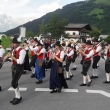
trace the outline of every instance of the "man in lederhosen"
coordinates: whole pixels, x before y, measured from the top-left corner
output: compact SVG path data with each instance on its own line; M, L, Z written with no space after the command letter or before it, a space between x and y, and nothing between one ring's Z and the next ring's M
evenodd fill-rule
M87 73L91 65L92 55L93 57L94 51L92 48L92 44L91 41L87 41L86 44L87 45L87 49L85 51L83 50L79 50L80 53L84 56L82 68L82 72L81 72L83 75L83 83L79 85L82 86L88 86L89 87L92 83L92 81ZM88 80L88 84L86 84L86 80Z
M67 48L68 47L66 54L66 80L70 80L73 76L73 75L70 70L69 68L71 63L71 61L73 57L74 52L71 46L71 44L68 44Z
M75 63L75 61L77 57L77 51L79 48L77 44L75 43L73 46L74 51L74 55L72 60L73 66L74 67L70 70L76 70L77 68L77 67Z
M24 64L26 52L22 47L21 49L20 42L21 42L19 38L19 34L18 37L14 37L12 41L12 45L14 49L13 50L12 54L10 53L8 53L7 57L12 59L13 62L12 67L12 80L11 84L15 92L15 98L11 101L9 102L12 103L14 105L18 104L22 99L22 97L21 97L18 85L18 82L23 72L24 68Z
M5 51L2 46L1 43L2 41L0 39L0 70L2 68L4 56ZM0 87L0 92L2 89L0 85Z
M37 58L37 54L36 56L35 51L38 51L38 45L37 47L38 43L38 40L35 38L32 44L30 44L29 49L30 47L31 55L31 60L29 65L30 65L32 72L31 78L34 78L35 76L35 63Z
M94 49L93 62L92 66L93 70L93 76L92 74L91 79L98 78L98 72L97 74L98 70L97 72L98 67L98 63L100 59L100 52L102 48L100 45L99 41L97 41L99 40L95 38L93 41L94 43L94 48L93 46Z
M107 57L106 61L105 62L105 67L106 77L106 81L102 82L105 83L109 83L110 85L110 40L108 43L108 48L106 53L105 53Z

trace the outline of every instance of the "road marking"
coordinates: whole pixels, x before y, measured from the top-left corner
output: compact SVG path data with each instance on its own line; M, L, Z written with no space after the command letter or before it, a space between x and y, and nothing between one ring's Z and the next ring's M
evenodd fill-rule
M49 92L52 91L48 88L36 88L35 91L40 91L45 92ZM78 89L62 89L62 92L78 92Z
M97 93L103 95L107 97L110 97L110 93L104 92L106 91L98 90L86 90L87 93Z
M19 88L20 91L26 91L28 89L26 88ZM9 91L13 91L15 90L11 87L7 90Z

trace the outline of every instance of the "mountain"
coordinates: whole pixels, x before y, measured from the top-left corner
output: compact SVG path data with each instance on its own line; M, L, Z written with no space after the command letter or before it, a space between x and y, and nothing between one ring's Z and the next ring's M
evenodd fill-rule
M102 31L102 34L110 34L110 12L109 14L110 6L110 0L85 0L87 1L78 2L70 4L69 4L65 6L61 9L57 9L56 11L49 13L48 13L40 18L38 19L36 19L23 25L25 28L26 26L27 31L32 31L36 34L38 34L39 30L39 23L40 25L43 20L44 20L45 24L47 24L50 19L51 19L53 15L57 13L59 15L59 19L65 18L67 19L69 23L89 23L92 27L96 27ZM16 28L8 31L4 34L11 35L17 33L19 33L19 28L20 26Z
M0 14L0 32L4 32L8 30L12 29L20 25L24 24L29 21L35 19L33 18L24 18L26 17L22 18L23 17L19 18L21 17L15 18L14 18L6 14Z

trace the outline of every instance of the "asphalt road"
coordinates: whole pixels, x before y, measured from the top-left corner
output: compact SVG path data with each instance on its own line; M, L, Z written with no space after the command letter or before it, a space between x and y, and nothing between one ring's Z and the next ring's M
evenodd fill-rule
M14 91L11 90L11 63L7 62L4 65L2 69L0 69L0 85L1 85L3 90L0 93L0 110L109 110L110 108L110 84L103 84L103 81L105 81L104 61L105 60L101 60L99 63L99 67L98 70L99 78L93 80L93 83L91 87L81 87L78 85L82 83L81 67L80 63L80 59L77 59L76 62L77 66L77 70L73 71L73 70L70 71L72 72L74 76L72 80L67 81L69 88L69 89L60 93L50 94L49 86L49 80L50 70L46 71L46 76L42 84L38 85L34 82L38 81L34 78L35 79L30 78L31 72L27 72L27 74L21 76L21 78L19 81L19 86L21 90L21 94L23 98L23 100L18 105L14 105L10 104L10 99L11 101L14 97ZM92 75L92 67L89 71L89 75ZM72 69L72 64L71 63L71 67ZM36 92L35 90L36 88Z

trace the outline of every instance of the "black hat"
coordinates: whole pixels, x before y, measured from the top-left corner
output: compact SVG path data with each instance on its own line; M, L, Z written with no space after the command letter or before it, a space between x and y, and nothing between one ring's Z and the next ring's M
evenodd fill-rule
M36 37L34 40L35 42L39 42Z
M24 43L28 44L26 40L25 39Z
M99 42L99 39L95 38L94 40L93 38L93 42Z
M21 43L21 41L19 37L14 37L12 41L12 43Z
M39 41L37 46L43 46Z
M86 43L86 39L84 37L82 40L82 43Z
M93 45L89 39L86 43L88 45Z
M57 46L61 47L60 41L57 41L55 44L55 46Z
M70 45L69 43L67 47L71 47L71 43Z

